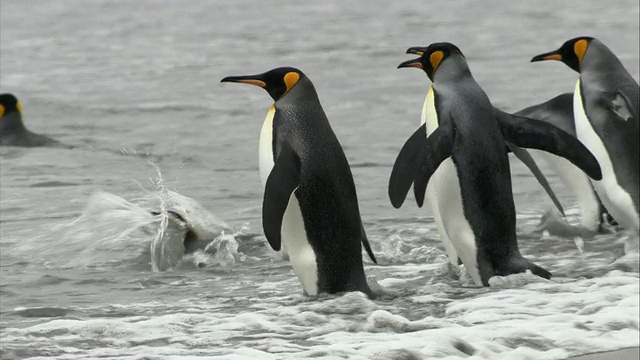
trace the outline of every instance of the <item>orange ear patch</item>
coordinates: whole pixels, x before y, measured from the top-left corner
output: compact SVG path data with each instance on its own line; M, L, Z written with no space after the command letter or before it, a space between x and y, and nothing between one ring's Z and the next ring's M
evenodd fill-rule
M432 53L429 58L431 64L433 69L434 74L436 70L444 57L444 53L439 50Z
M22 106L20 102L17 102L16 105L16 107L20 114L22 114Z
M0 104L0 118L2 118L2 115L3 117L5 111L5 107L4 106Z
M574 45L574 51L578 58L580 63L582 62L583 58L588 46L588 41L584 39L583 39L576 41Z
M300 78L299 74L295 72L289 72L284 76L284 80L286 87L286 92L290 91L293 86L296 85Z

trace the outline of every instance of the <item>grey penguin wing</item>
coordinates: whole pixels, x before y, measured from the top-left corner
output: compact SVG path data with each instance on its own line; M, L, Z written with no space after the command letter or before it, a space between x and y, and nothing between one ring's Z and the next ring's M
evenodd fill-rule
M563 93L543 103L531 106L514 113L515 116L520 116L540 120L554 125L572 135L575 137L576 135L573 107L573 93Z
M555 205L562 215L565 216L563 208L556 195L551 188L551 187L546 178L541 171L534 160L526 149L521 148L514 144L507 141L507 146L511 151L520 161L526 165L544 189Z
M565 158L585 172L588 176L595 180L602 180L602 172L599 163L591 152L576 138L557 127L539 120L516 116L507 113L496 108L495 112L502 133L506 141L513 143L521 147L543 150L561 157Z
M399 153L394 164L391 174L388 187L388 194L392 204L396 208L400 208L406 198L408 192L419 170L421 154L426 138L426 124L422 124L404 144Z
M454 141L453 120L442 123L428 138L422 148L420 165L414 183L414 194L418 207L422 207L424 201L426 189L430 178L444 160L452 155Z
M301 165L299 156L296 154L287 141L281 139L280 144L280 152L268 177L266 183L262 209L262 218L264 233L269 243L274 250L279 251L281 247L281 234L282 220L291 196L298 186L300 181L300 171Z

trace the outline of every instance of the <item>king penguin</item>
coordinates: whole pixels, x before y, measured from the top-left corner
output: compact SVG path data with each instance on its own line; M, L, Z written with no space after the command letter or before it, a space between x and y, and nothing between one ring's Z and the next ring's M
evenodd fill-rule
M572 191L577 201L580 213L580 227L591 235L597 232L603 232L602 224L613 221L595 192L589 179L584 172L565 159L543 151L535 150L531 152L536 156L543 159L558 175L565 186ZM530 106L513 114L515 115L540 120L551 124L577 138L575 127L573 108L573 93L564 93L542 103Z
M0 95L0 146L36 147L66 147L62 144L46 136L34 133L26 129L22 120L22 107L19 101L13 94L6 93Z
M329 123L312 82L300 70L290 67L279 67L258 75L225 77L221 82L234 82L255 85L265 89L275 102L270 108L260 133L259 150L259 162L260 174L264 187L262 214L263 231L271 247L277 251L285 246L294 271L307 295L352 291L362 291L370 297L375 296L366 282L361 252L363 244L372 261L377 262L368 242L361 220L355 186L350 167L342 148Z
M614 219L626 230L637 234L640 228L639 205L640 168L639 123L638 109L640 98L640 90L637 83L610 49L597 39L583 36L568 40L559 49L532 57L531 62L547 60L559 60L580 74L577 80L573 96L573 107L577 137L582 141L597 158L603 170L603 179L592 183L599 197Z
M529 270L534 274L549 279L551 273L527 260L520 254L517 244L515 226L516 218L508 156L506 151L507 141L521 147L542 149L567 158L595 178L601 178L601 171L595 158L577 139L557 128L541 121L513 116L494 108L487 96L473 78L464 56L455 45L448 43L434 43L427 47L408 48L407 53L418 54L419 58L403 62L398 67L415 67L424 70L433 83L429 90L425 104L426 121L409 139L402 148L393 167L389 183L389 194L393 207L401 207L412 184L417 201L420 206L430 183L433 188L431 203L442 221L437 225L445 243L461 261L476 284L488 286L490 277L498 275L504 276Z

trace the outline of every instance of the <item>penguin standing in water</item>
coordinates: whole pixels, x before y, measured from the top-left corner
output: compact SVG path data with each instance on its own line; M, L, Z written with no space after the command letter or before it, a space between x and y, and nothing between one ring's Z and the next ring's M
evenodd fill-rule
M487 96L473 78L464 56L455 45L448 43L435 43L427 47L410 48L407 53L420 54L419 58L403 62L399 67L415 67L424 70L433 83L429 91L425 105L426 121L409 139L402 148L394 165L389 184L389 194L393 207L401 207L412 184L418 205L422 204L427 186L432 182L435 210L442 220L438 225L440 232L461 261L476 284L488 286L490 277L497 275L503 276L528 270L534 274L548 279L552 276L549 272L522 257L518 249L515 228L516 219L508 157L505 150L507 141L521 147L542 149L566 158L597 179L601 178L600 168L595 158L577 139L551 125L540 121L516 117L494 108Z
M595 192L588 177L578 168L565 159L543 151L535 150L531 152L544 159L559 176L566 187L571 190L576 198L580 212L580 229L583 234L592 235L597 232L604 232L602 224L613 221ZM531 106L514 113L514 115L540 120L552 124L576 138L576 133L573 112L573 93L564 93L545 102Z
M592 183L600 199L614 219L625 229L637 234L640 228L639 207L640 166L639 125L638 109L640 98L640 91L637 83L610 49L597 39L589 37L578 37L567 41L557 50L532 57L532 62L547 60L559 60L580 74L576 84L573 96L573 109L577 136L597 158L603 170L603 179Z
M354 291L364 292L370 297L375 297L366 281L361 253L363 244L374 264L376 260L369 245L360 216L355 186L350 168L341 146L333 131L323 110L312 82L300 70L289 67L280 67L258 75L225 77L222 82L245 83L258 86L266 90L275 102L271 107L264 122L260 136L259 155L260 174L265 185L262 209L262 219L265 235L272 248L277 251L285 246L294 271L308 295Z
M22 106L16 97L12 94L0 94L0 146L38 147L67 147L57 141L46 136L34 133L26 129L22 120Z

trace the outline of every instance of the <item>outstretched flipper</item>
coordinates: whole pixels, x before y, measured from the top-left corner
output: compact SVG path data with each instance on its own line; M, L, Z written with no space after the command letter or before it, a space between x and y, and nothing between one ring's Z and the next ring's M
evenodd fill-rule
M413 185L414 195L417 205L420 209L423 205L427 186L429 178L423 175L426 171L425 166L421 166L416 177Z
M552 125L539 120L531 119L512 115L500 110L496 108L495 110L500 128L506 141L513 143L521 147L543 150L561 157L565 158L585 172L588 176L595 180L602 180L602 172L599 163L592 153L576 138L562 130Z
M430 178L442 162L452 154L453 142L453 130L451 121L438 127L426 140L422 139L424 129L425 125L421 126L407 142L399 154L391 174L389 186L389 195L393 206L399 208L405 199L412 182L414 182L414 192L416 196L416 202L420 208L424 201L426 186Z
M422 152L422 161L415 179L414 186L414 193L418 207L422 207L428 182L431 177L443 161L452 155L454 141L453 120L441 125L429 136L424 144Z
M406 198L408 192L418 173L421 162L423 147L426 140L426 124L422 124L405 143L399 153L393 167L389 181L388 194L392 204L396 208L400 208Z
M272 248L278 252L281 248L281 234L282 220L290 199L293 193L298 187L300 179L300 169L301 165L299 157L293 150L287 141L282 140L280 143L280 152L276 160L273 168L266 182L262 210L262 219L264 232L267 239Z
M507 141L507 146L516 157L527 166L532 173L544 189L562 215L565 216L564 210L557 197L551 188L546 178L538 167L534 160L531 156L526 149L521 148L514 144Z

